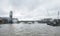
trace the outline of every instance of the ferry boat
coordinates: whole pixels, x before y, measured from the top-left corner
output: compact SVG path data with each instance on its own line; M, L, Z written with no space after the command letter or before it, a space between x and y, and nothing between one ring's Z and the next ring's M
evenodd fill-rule
M51 21L49 21L48 20L47 25L58 26L60 25L60 19L55 19Z

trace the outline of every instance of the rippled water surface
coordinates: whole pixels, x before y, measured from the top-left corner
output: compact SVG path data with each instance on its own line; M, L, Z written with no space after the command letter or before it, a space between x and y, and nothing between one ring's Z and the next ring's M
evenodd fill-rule
M38 23L32 24L27 24L21 23L19 24L4 24L0 25L0 36L60 36L60 26L50 26L46 24L39 23L38 25Z

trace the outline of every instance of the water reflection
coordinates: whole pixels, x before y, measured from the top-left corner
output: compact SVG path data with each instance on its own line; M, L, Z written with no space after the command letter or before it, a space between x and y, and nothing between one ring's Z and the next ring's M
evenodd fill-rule
M60 27L56 27L51 26L44 24L36 24L38 23L34 24L25 24L21 23L19 24L6 24L0 25L1 29L0 27L0 35L2 36L6 35L7 36L11 35L9 36L18 36L16 35L23 36L36 36L34 35L39 36L39 35L42 36L42 35L45 36L51 36L49 35L54 36L55 36L56 33L58 33L58 29L60 32L60 29L59 29Z

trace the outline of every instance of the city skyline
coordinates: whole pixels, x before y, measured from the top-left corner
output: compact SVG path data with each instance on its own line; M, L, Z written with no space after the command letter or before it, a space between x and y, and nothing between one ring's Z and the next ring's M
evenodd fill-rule
M35 20L36 18L36 20L49 17L52 18L57 18L58 11L60 11L60 0L0 0L0 16L4 17L5 16L9 16L9 12L12 10L14 14L13 17L15 17L21 20Z

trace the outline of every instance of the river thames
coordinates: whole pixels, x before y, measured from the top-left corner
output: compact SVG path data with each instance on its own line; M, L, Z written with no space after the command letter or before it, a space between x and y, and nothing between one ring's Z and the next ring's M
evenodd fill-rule
M60 26L51 26L46 24L38 23L30 24L21 23L17 24L1 24L0 27L0 36L60 36Z

